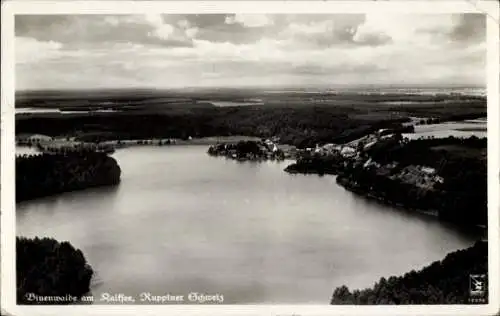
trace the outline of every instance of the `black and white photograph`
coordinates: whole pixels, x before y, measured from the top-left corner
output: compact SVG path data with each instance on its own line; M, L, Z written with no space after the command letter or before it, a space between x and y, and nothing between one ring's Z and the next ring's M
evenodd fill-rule
M470 12L402 12L378 10L347 12L242 13L233 11L188 13L169 9L167 2L162 12L50 12L13 14L11 84L11 105L2 96L2 191L9 187L10 193L2 192L2 217L12 211L12 250L13 270L10 306L38 305L39 310L55 305L78 308L155 305L174 308L181 306L323 306L325 313L347 306L470 306L498 313L497 281L491 277L492 261L498 269L498 231L498 222L491 222L492 195L488 177L492 169L491 126L491 100L488 95L488 24L499 17L471 7ZM9 266L2 263L2 280ZM306 315L301 312L269 315ZM5 305L1 313L12 313Z

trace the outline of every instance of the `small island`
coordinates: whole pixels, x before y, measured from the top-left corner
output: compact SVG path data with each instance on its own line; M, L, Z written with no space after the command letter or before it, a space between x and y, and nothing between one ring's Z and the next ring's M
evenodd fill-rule
M76 303L85 295L90 292L90 284L93 273L91 266L87 264L86 259L83 254L79 249L75 249L68 241L60 242L51 238L34 238L16 237L16 254L17 258L16 262L17 300L17 304L45 304L49 305L60 304L58 305Z
M85 151L52 154L24 155L16 157L16 202L19 202L51 195L94 187L116 185L120 182L121 169L115 159L102 152Z
M212 156L223 156L227 158L242 161L252 161L275 160L285 160L285 152L281 149L280 149L276 143L270 140L254 141L250 140L248 141L241 141L234 143L220 143L209 147L208 154Z
M482 284L485 292L477 301L470 295L470 275L487 275L488 269L488 242L478 241L470 248L450 253L441 261L436 261L417 272L413 270L403 276L396 277L382 278L371 288L351 291L348 287L344 285L335 289L330 304L335 305L361 305L438 304L488 304L487 284Z

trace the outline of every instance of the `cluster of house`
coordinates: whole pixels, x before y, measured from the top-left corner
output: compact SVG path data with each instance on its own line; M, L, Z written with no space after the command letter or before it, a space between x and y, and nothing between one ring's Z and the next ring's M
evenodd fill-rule
M384 146L399 143L401 140L398 134L392 133L387 129L382 129L377 132L363 137L346 144L339 145L337 144L329 143L322 146L317 145L316 148L307 148L306 151L322 156L339 155L347 159L354 159L360 156L360 152L365 151L375 146Z
M437 183L444 183L444 178L438 175L436 169L428 166L412 165L406 166L397 172L394 169L398 166L398 162L382 165L374 161L370 158L363 164L363 168L373 168L378 176L386 176L391 179L395 180L396 179L423 189L432 190Z
M42 144L51 142L55 139L54 138L50 136L39 134L18 134L20 135L16 135L15 139L17 145L30 145Z
M317 145L316 148L307 148L306 151L311 152L312 152L317 155L324 156L336 155L340 155L345 158L353 158L357 156L358 154L357 149L349 145L338 145L330 143L322 146Z
M392 179L398 179L405 183L411 184L424 189L433 189L437 183L443 183L444 179L438 175L435 169L430 167L414 165L407 166L395 172L395 168L399 165L397 162L383 165L374 161L370 158L366 159L361 153L370 149L376 146L381 146L381 148L385 148L408 141L401 138L400 135L392 133L388 130L384 129L372 134L368 135L344 145L332 144L328 144L314 148L309 148L305 151L322 156L329 156L331 155L340 156L346 160L345 165L349 161L355 164L354 166L373 169L377 175L386 176Z
M444 179L436 173L436 169L426 166L411 165L402 169L398 174L393 176L406 183L414 185L421 188L430 190L434 188L437 183L443 183Z
M265 139L264 141L263 139L263 143L258 143L259 148L263 151L270 153L276 152L278 151L278 147L276 143L269 139Z
M291 145L286 145L277 143L281 140L277 137L274 137L270 139L262 139L259 145L261 149L266 152L268 156L272 156L277 154L281 157L288 159L294 159L297 155L298 151L296 147Z

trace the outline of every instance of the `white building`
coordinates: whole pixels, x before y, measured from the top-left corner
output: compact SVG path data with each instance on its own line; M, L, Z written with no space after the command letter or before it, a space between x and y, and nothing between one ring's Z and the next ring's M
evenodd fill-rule
M49 142L53 140L53 138L49 136L40 134L36 134L29 136L27 139L29 142L34 143Z
M341 152L340 152L342 156L348 158L356 156L356 150L354 148L347 146L346 146L342 148Z
M421 171L429 175L433 175L437 172L436 171L435 169L431 167L427 167L423 166L421 169Z
M369 143L363 146L364 150L368 150L370 148L375 144L378 142L376 141L371 141L373 142L369 142Z

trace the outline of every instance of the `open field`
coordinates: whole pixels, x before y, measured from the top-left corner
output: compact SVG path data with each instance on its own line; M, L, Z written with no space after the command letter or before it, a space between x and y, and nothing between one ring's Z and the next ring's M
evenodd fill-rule
M139 109L143 109L156 106L181 105L189 107L195 105L214 106L247 105L263 105L269 107L322 105L348 107L375 105L386 110L396 110L402 108L412 108L412 112L420 109L446 107L450 104L460 104L474 107L485 100L483 96L467 95L455 93L446 93L424 94L413 92L404 93L391 91L387 92L374 91L370 93L362 93L358 91L343 90L335 91L290 91L286 90L278 91L266 91L255 89L228 89L166 90L124 89L122 90L41 91L22 91L16 93L16 108L26 107L41 108L77 109L89 107Z

